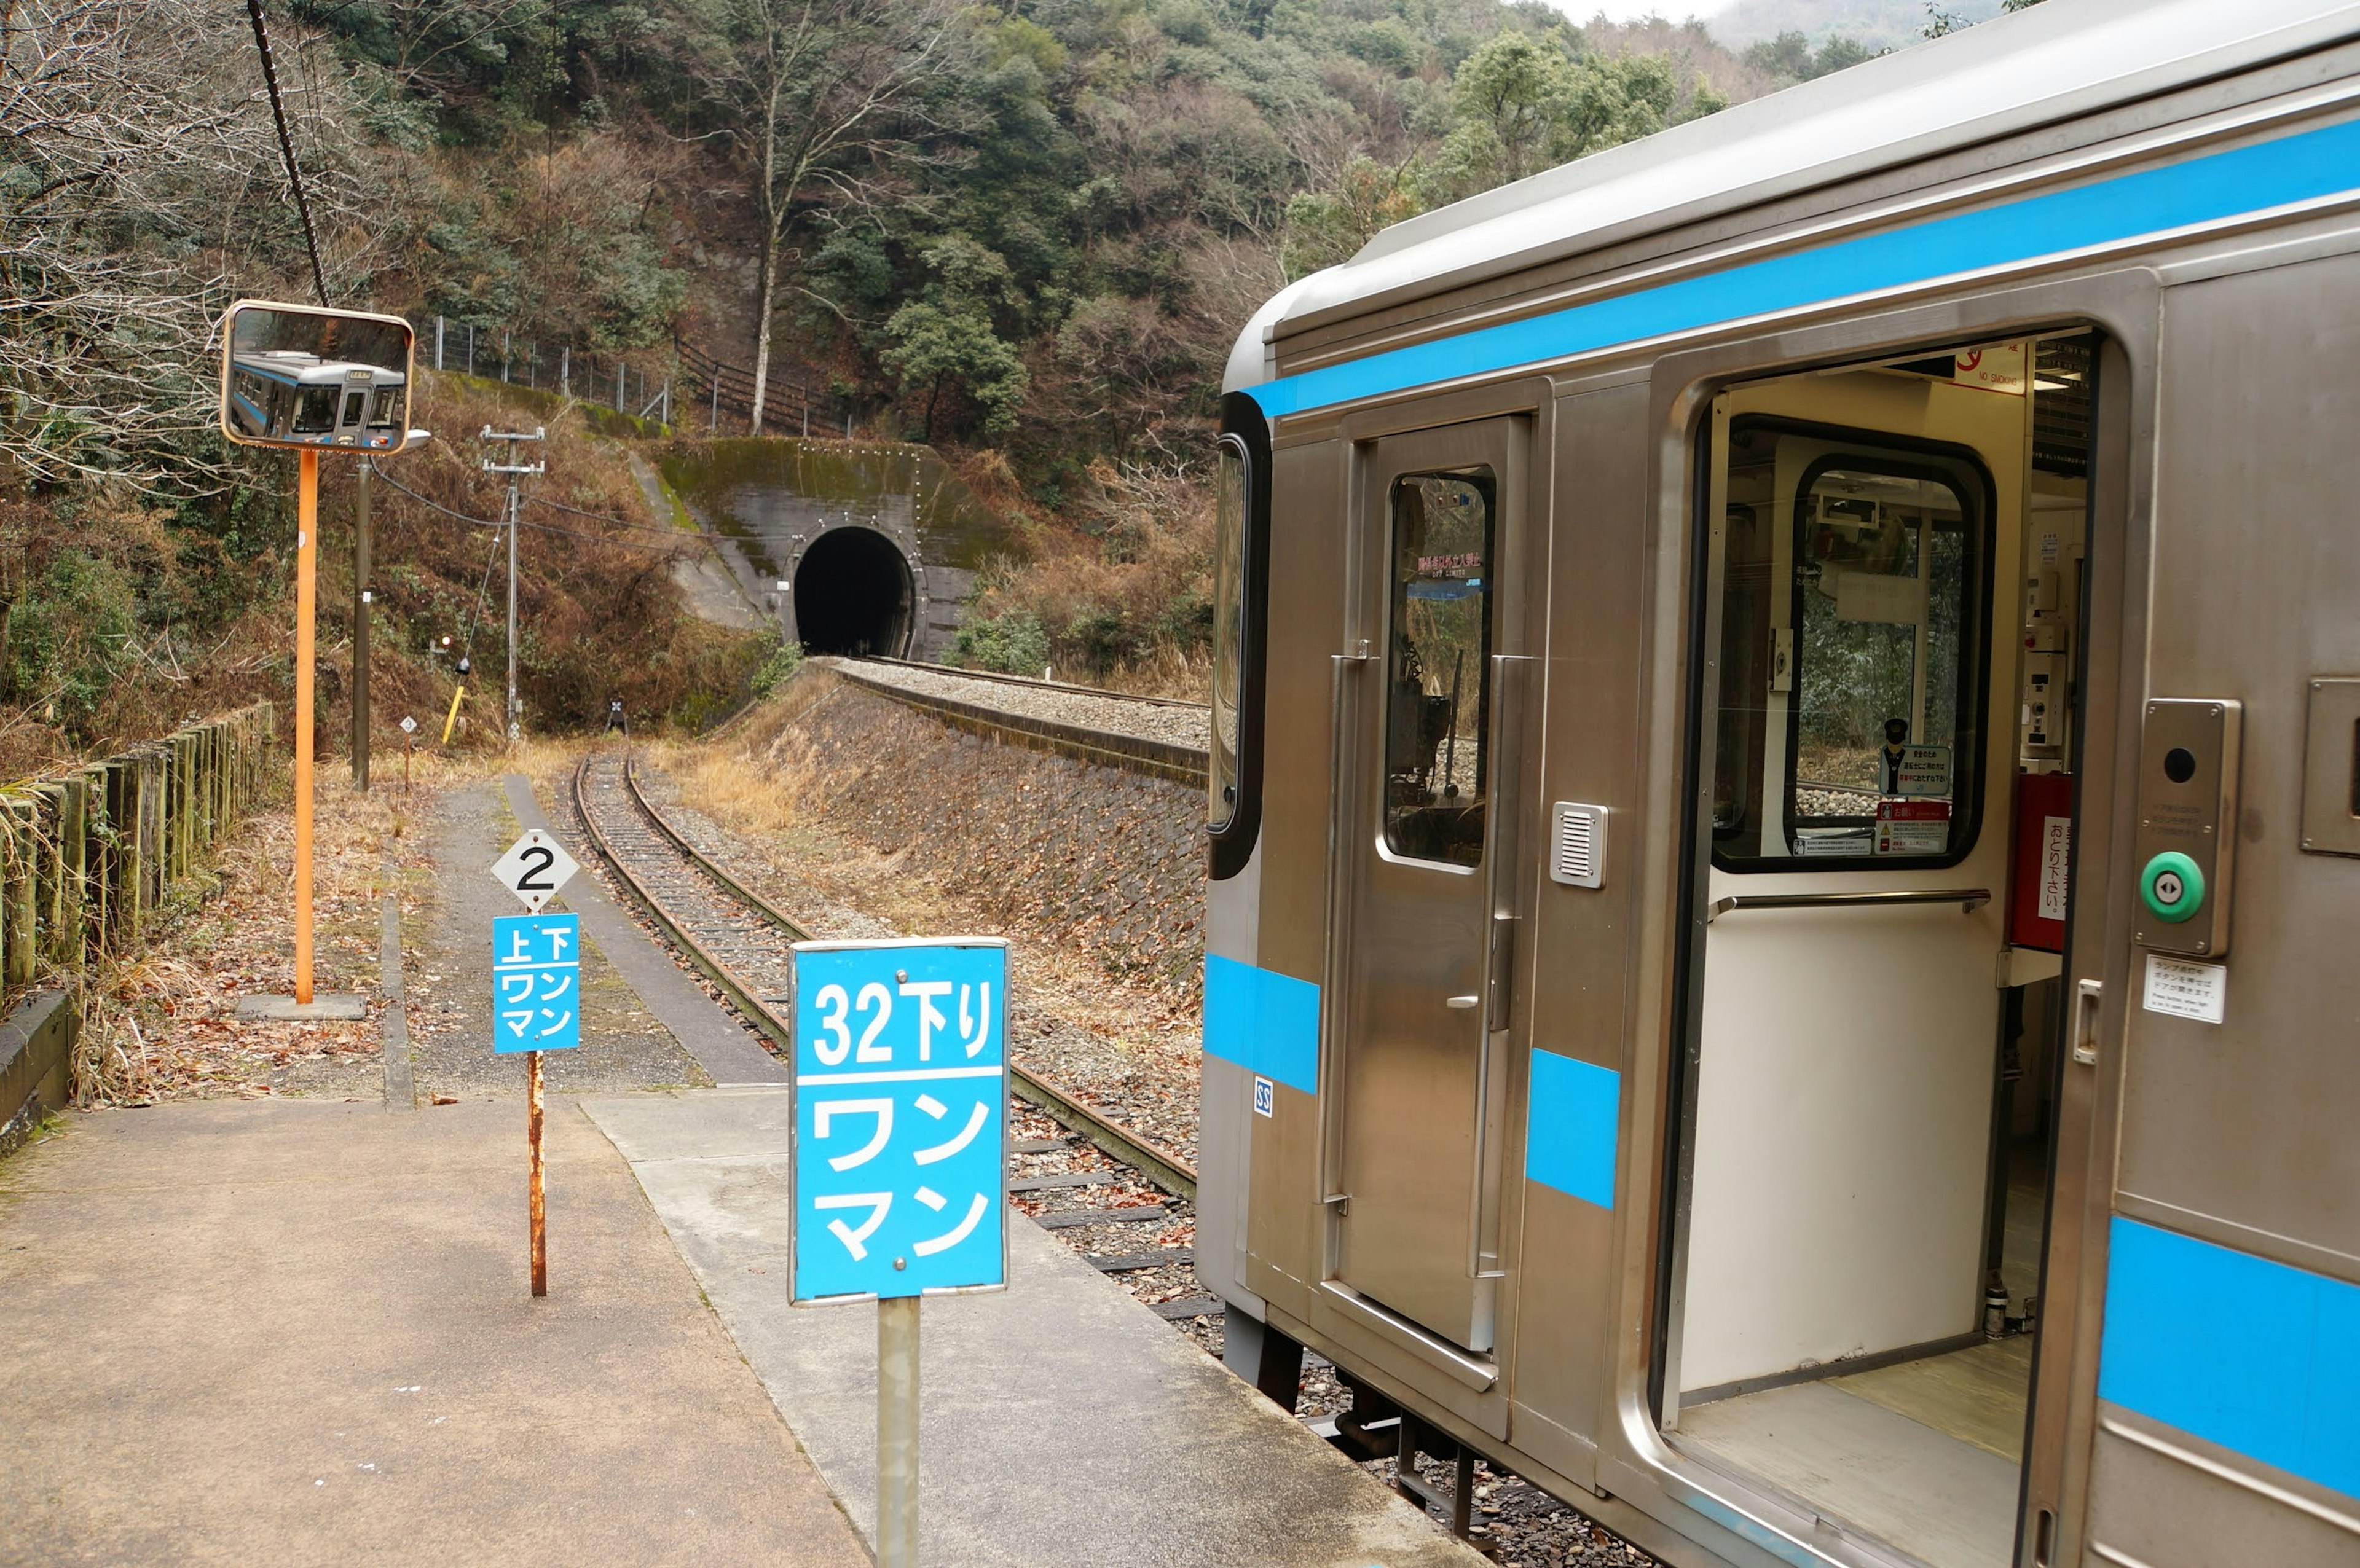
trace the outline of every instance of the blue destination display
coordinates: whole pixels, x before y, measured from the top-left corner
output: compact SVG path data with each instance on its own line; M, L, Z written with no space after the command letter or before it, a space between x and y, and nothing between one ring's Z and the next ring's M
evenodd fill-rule
M794 1116L796 1127L792 1299L798 1303L905 1296L1005 1285L1006 961L1004 942L978 941L798 944L795 951Z
M579 917L571 913L496 917L493 925L494 1045L496 1053L507 1054L575 1048L581 1044L580 1003Z

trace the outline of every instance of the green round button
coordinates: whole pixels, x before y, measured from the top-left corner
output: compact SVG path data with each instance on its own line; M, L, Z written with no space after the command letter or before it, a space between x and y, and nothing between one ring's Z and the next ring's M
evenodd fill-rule
M2142 874L2141 891L2146 906L2158 919L2169 923L2181 923L2193 917L2202 907L2206 894L2202 871L2191 857L2178 852L2165 852L2153 856Z

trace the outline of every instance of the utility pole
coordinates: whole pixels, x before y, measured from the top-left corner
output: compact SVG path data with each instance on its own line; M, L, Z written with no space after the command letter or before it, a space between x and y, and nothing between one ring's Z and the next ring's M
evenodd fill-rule
M519 463L519 442L543 441L546 430L537 427L533 432L496 432L486 424L478 438L486 441L505 441L508 445L505 463L487 457L481 463L484 471L508 474L506 519L508 563L507 595L507 690L506 735L511 746L520 738L520 706L518 691L518 606L517 589L519 486L521 476L545 473L545 462Z
M371 460L365 455L358 463L354 560L353 617L354 637L351 767L354 788L365 793L369 785L371 615L373 596L371 590Z

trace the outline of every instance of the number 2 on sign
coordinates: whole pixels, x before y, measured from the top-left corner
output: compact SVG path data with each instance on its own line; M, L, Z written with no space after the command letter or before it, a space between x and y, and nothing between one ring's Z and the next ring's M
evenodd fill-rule
M526 867L517 884L519 891L554 891L556 885L545 877L555 863L554 852L543 845L527 845L519 859Z

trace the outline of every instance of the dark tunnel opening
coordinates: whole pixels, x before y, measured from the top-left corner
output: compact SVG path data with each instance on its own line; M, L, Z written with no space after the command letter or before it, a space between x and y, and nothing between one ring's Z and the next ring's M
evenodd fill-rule
M865 527L837 528L819 536L804 552L796 568L792 589L795 623L803 648L810 654L901 656L907 651L912 595L911 573L901 552L886 535Z

